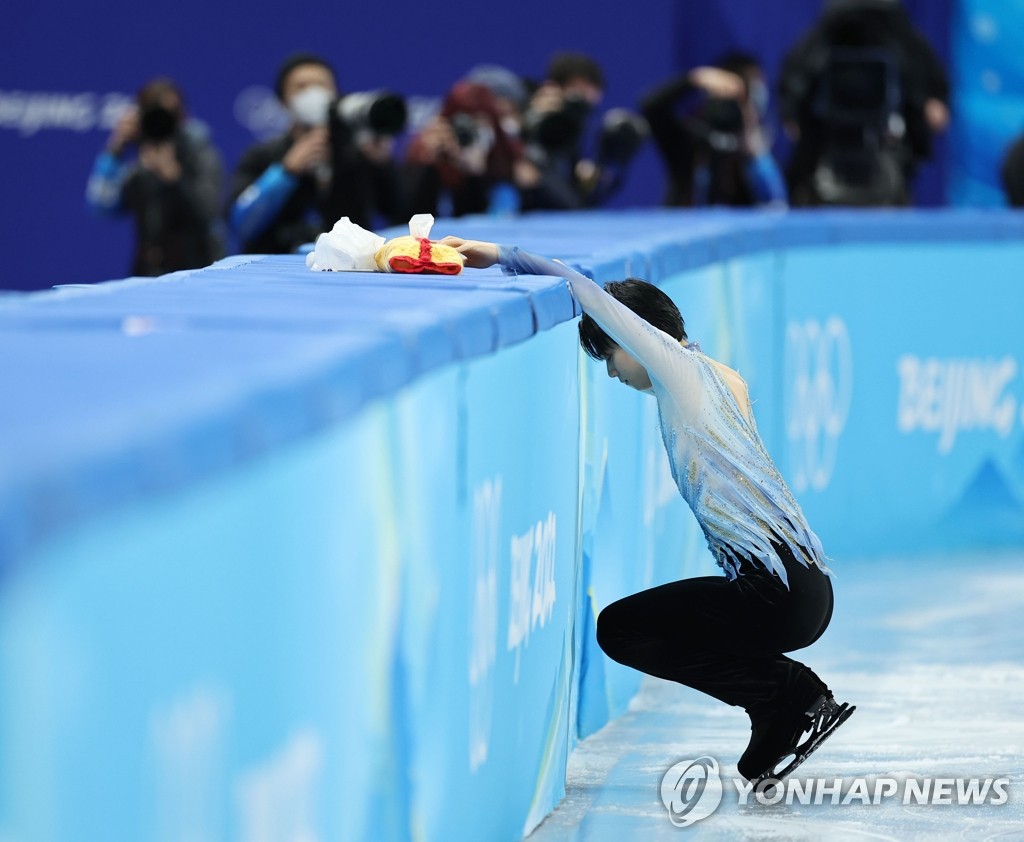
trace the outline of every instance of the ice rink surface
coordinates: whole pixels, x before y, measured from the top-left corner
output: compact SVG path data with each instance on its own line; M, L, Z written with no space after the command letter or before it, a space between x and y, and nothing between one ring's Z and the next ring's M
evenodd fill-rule
M799 781L842 778L839 796L824 791L820 803L802 804L796 793L777 804L742 803L735 784L737 760L750 736L747 714L679 685L648 678L628 713L581 743L569 761L566 799L529 838L530 842L617 842L693 839L756 840L953 840L1024 839L1024 552L988 553L837 563L836 608L832 623L820 641L792 656L807 663L830 685L838 700L857 704L857 712L793 774ZM660 795L661 779L675 763L709 755L720 763L722 799L713 814L687 827L674 827ZM957 804L957 783L950 784L952 803L904 803L908 775L918 779L1008 779L1006 803ZM866 803L857 790L846 805L841 802L854 786L864 786L873 800L877 778L895 779L898 796L887 796L884 784L878 804Z

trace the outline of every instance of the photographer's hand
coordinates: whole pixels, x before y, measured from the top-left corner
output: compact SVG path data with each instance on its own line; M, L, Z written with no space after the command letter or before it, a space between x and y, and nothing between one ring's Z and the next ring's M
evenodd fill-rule
M926 121L931 131L937 134L945 132L949 125L950 121L950 112L946 104L935 97L926 99L924 107Z
M465 265L470 268L488 268L498 262L498 245L494 243L468 240L453 236L446 236L438 242L456 249L465 259Z
M592 160L588 159L582 159L576 163L574 171L575 176L581 188L587 193L592 192L597 186L600 180L601 175L601 171L597 164Z
M690 70L689 77L692 84L702 90L710 96L722 99L739 99L744 97L745 91L745 86L741 77L736 74L718 68L702 66Z
M375 165L382 166L388 163L394 157L395 137L382 135L361 142L358 147L360 152L366 160Z
M107 144L108 151L117 158L121 155L127 145L138 140L140 123L138 109L133 106L126 109L118 119L115 125Z
M425 126L419 136L417 145L423 158L422 163L434 164L440 159L457 157L459 150L459 146L450 122L442 117L437 117Z
M282 160L282 165L286 171L292 175L297 176L311 172L329 159L329 138L327 129L320 127L311 129L297 138Z
M182 168L177 156L173 141L165 141L158 143L145 143L140 146L139 153L139 163L141 167L153 173L163 182L171 184L180 180L182 173Z
M559 111L565 106L565 96L561 88L553 82L545 82L536 91L530 101L528 110L536 114L544 114Z
M528 159L523 157L516 160L513 166L513 182L519 190L536 188L542 180L542 174L538 167Z

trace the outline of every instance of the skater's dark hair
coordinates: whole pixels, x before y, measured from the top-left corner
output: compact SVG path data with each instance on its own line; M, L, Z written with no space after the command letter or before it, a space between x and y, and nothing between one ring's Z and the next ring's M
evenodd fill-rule
M623 281L609 282L603 286L606 291L650 324L678 340L687 339L684 320L675 304L669 296L656 286L640 279L630 278ZM579 324L580 344L589 357L599 361L606 360L618 345L589 315L584 314Z

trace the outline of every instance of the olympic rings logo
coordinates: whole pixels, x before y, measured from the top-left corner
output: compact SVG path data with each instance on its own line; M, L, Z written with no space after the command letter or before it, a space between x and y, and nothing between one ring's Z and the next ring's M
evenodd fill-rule
M691 761L683 761L672 766L664 776L660 788L661 797L673 825L680 827L685 827L711 815L722 801L722 785L717 761L709 756L703 756Z
M853 367L851 346L845 322L833 315L823 325L814 319L787 324L785 349L786 419L787 437L792 446L792 482L798 492L809 488L820 491L827 487L834 471L839 439L846 425L851 404L853 384Z

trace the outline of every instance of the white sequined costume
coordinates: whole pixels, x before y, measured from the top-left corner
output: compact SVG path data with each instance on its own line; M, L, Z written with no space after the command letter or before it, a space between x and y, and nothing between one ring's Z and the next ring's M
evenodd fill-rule
M509 273L560 276L566 278L582 308L612 339L646 368L658 403L661 430L676 485L700 524L711 552L730 580L736 577L746 559L753 559L775 573L788 586L787 573L775 547L784 544L803 565L816 565L826 572L822 547L765 448L756 427L744 382L742 405L713 362L694 345L686 346L641 318L591 280L560 263L508 246L499 246L499 262Z

